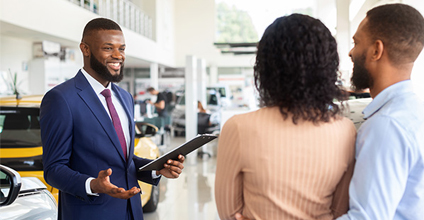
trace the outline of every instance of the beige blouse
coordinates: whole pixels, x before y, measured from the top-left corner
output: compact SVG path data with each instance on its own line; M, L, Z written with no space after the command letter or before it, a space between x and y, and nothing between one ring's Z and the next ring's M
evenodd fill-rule
M219 215L222 220L234 219L235 213L239 212L247 217L258 220L287 219L333 219L348 211L348 187L353 172L356 131L354 125L349 119L341 117L328 123L322 123L315 125L311 122L300 121L295 125L290 117L285 121L277 107L272 107L234 116L226 122L219 137L215 189L215 199Z

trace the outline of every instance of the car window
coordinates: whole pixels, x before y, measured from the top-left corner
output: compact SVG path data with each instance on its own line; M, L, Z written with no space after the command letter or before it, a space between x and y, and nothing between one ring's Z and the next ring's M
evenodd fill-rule
M0 115L1 119L0 121L1 133L0 142L2 148L7 147L7 148L20 147L18 148L26 147L30 147L41 146L41 141L39 119L39 108L30 108L2 107L0 110Z
M207 104L210 105L218 105L218 99L217 94L214 93L216 92L208 92L207 95ZM178 105L185 105L185 95L181 96L177 102Z
M226 97L226 92L225 88L218 88L219 94L220 92L221 97Z
M185 105L185 95L184 95L180 96L180 97L177 104L180 105Z
M14 148L16 149L40 147L42 146L39 119L39 108L6 107L1 107L0 112L0 125L1 129L0 138L0 148ZM21 157L17 154L7 155L7 158L2 158L2 164L10 167L18 171L38 170L42 169L41 155L29 158Z
M6 199L9 193L10 188L11 184L9 177L5 173L1 171L0 174L0 203L3 203Z
M208 93L207 96L207 104L210 105L218 105L218 99L216 95L214 94L212 94Z

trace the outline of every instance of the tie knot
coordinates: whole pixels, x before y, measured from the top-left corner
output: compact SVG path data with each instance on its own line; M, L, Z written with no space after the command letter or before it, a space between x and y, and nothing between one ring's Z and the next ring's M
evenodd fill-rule
M108 89L104 89L101 93L104 97L109 98L107 97L111 97L111 91Z

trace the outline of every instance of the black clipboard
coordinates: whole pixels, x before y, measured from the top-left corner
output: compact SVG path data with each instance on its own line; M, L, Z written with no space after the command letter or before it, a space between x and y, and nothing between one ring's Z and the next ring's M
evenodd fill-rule
M166 161L170 159L174 160L178 160L178 157L180 154L184 156L197 149L207 143L217 138L218 137L216 135L204 134L200 135L199 135L183 144L178 147L177 147L149 163L138 169L138 171L159 170L163 169L166 162Z

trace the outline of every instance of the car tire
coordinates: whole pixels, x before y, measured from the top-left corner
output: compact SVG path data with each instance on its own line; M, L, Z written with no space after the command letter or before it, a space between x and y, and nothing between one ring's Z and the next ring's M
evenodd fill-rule
M159 185L159 184L156 186L152 185L152 188L150 198L149 200L143 208L143 212L148 213L148 212L152 212L156 211L159 201L160 192Z

